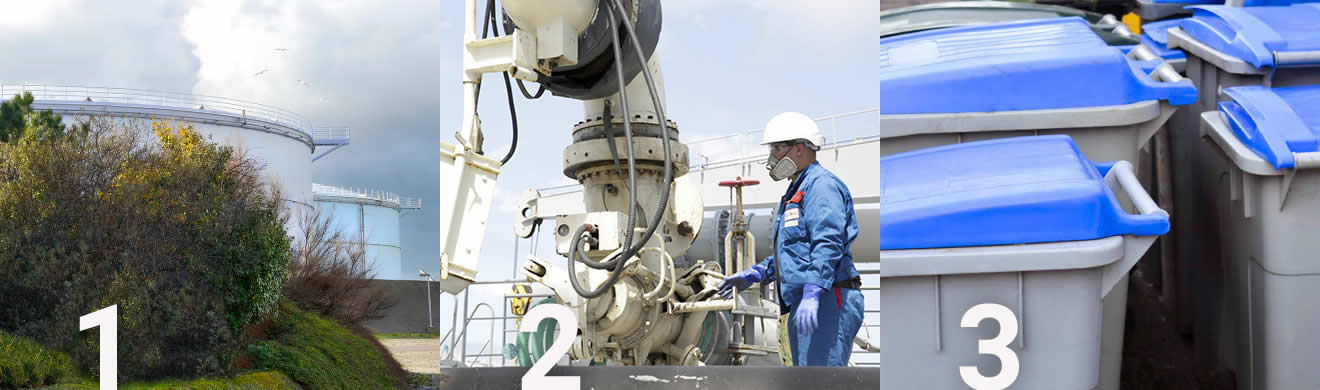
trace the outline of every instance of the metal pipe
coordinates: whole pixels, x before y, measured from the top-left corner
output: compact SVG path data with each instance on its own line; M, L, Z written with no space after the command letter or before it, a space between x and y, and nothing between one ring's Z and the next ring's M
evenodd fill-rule
M696 312L717 311L732 310L734 307L734 301L731 299L726 299L722 300L693 302L685 302L673 303L671 313L685 313Z
M468 328L468 324L471 320L467 318L464 322L462 332L460 336L462 340L461 344L458 346L462 348L462 355L460 356L466 357L466 332ZM470 298L470 289L464 289L464 299L463 312L466 318L472 316L468 310Z
M428 328L433 328L434 326L433 321L432 306L430 290L431 279L428 275L426 285L427 300L428 318Z

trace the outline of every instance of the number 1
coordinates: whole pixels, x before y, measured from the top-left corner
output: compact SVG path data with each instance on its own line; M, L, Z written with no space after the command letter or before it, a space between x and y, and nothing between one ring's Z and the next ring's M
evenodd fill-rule
M112 305L95 312L80 317L80 330L84 331L92 328L99 327L99 369L100 373L99 386L100 390L115 390L117 385L117 305Z

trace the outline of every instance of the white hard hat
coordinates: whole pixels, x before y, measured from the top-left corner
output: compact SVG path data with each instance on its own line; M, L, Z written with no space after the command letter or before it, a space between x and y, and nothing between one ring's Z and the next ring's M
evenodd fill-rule
M766 125L763 135L762 146L777 142L790 141L799 139L811 142L817 149L824 144L824 139L814 120L799 112L785 112L772 117Z

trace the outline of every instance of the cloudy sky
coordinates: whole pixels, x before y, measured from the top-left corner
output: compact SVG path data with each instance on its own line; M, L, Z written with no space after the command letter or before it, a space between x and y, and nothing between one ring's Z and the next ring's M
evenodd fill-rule
M49 0L10 2L0 14L0 84L26 83L120 87L213 95L264 103L298 112L318 125L341 125L353 128L352 144L314 163L314 178L317 183L376 189L421 197L434 206L441 183L436 152L440 139L451 141L460 124L462 1L360 0L277 1L231 0L137 0L131 1ZM664 73L669 117L680 123L681 139L690 140L760 128L775 113L798 110L816 118L878 106L877 77L867 70L876 65L874 25L880 6L876 0L797 1L787 0L665 0L664 23L658 49ZM583 110L580 102L554 97L530 101L517 97L521 138L517 153L503 171L483 253L481 279L507 279L513 277L513 206L523 190L568 183L557 160ZM438 212L433 206L403 216L404 276L419 267L438 270ZM502 157L510 138L502 81L492 75L481 105L488 153ZM540 257L556 260L548 235L538 246ZM757 147L730 143L721 146L731 151ZM474 300L497 293L493 288L474 296ZM875 122L855 121L862 132ZM530 244L523 240L519 256L524 257Z

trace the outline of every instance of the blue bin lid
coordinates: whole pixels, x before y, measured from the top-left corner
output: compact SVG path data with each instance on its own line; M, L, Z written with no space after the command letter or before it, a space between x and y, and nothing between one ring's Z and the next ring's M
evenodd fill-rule
M1288 66L1287 61L1277 61L1276 53L1320 51L1320 4L1298 4L1290 6L1241 7L1219 6L1193 6L1193 16L1182 20L1179 27L1195 39L1217 50L1242 60L1258 68Z
M1318 0L1244 0L1243 5L1247 7L1260 6L1285 6L1290 5L1316 2Z
M963 247L1089 240L1124 234L1157 235L1166 233L1170 229L1167 217L1160 215L1130 215L1123 211L1102 176L1112 164L1094 164L1085 158L1067 134L1010 138L949 145L900 153L880 158L880 247L884 250Z
M1315 0L1244 0L1243 5L1247 7L1256 6L1279 6L1306 3L1317 1ZM1150 3L1161 4L1176 4L1199 5L1205 5L1224 4L1224 0L1154 0Z
M1009 111L1111 106L1154 100L1167 100L1173 104L1189 104L1195 101L1196 91L1189 80L1162 84L1152 80L1134 64L1130 63L1120 50L1106 45L1079 16L941 29L880 39L880 114L910 114Z
M1270 88L1259 86L1230 87L1222 91L1231 99L1218 104L1218 109L1225 117L1234 134L1247 146L1264 160L1270 163L1277 169L1292 168L1294 164L1293 154L1320 151L1320 86L1305 86Z
M1172 19L1163 21L1148 23L1141 26L1142 33L1139 37L1140 41L1157 55L1166 60L1179 59L1185 59L1185 54L1180 50L1168 48L1168 35L1167 31L1171 28L1178 26L1182 19Z
M1186 4L1190 5L1197 4L1223 4L1223 0L1154 0L1150 3L1161 4Z

